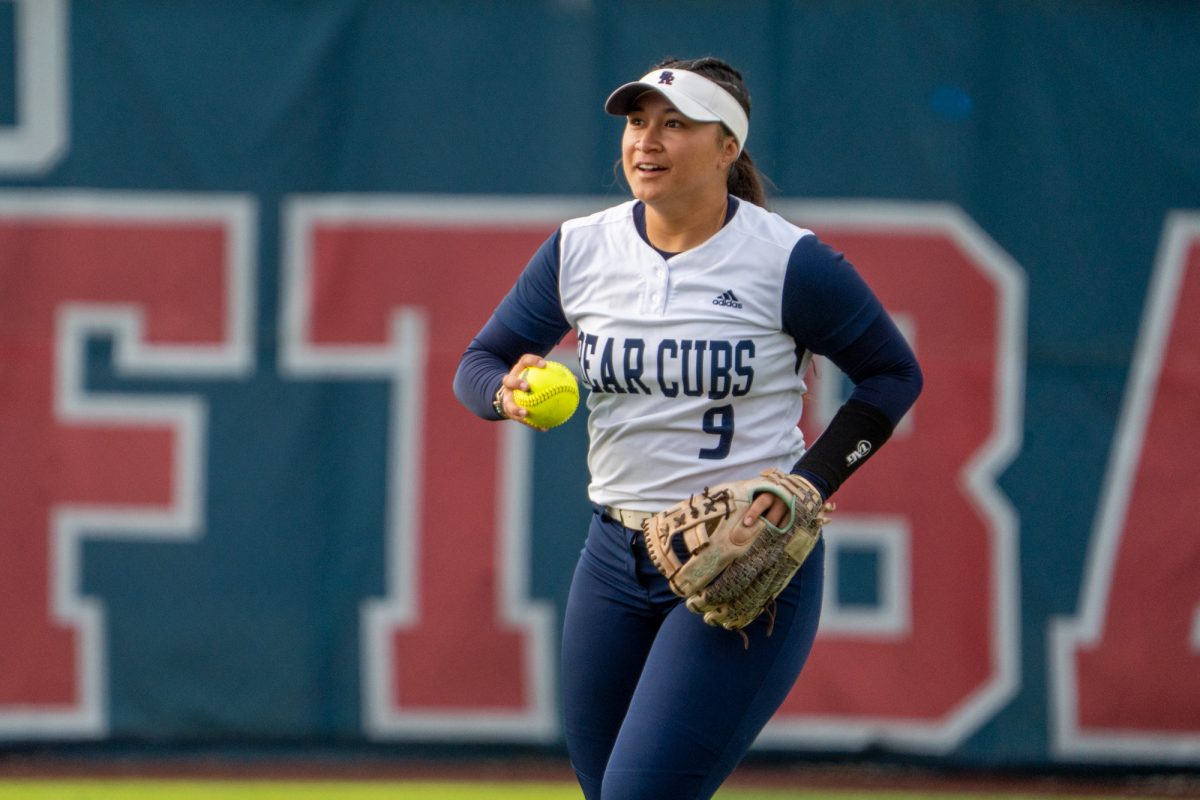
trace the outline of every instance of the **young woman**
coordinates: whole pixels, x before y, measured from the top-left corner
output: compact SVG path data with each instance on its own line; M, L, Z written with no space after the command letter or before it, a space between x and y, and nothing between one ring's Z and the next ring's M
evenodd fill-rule
M710 626L686 608L651 564L641 534L641 520L706 486L749 477L770 466L801 475L826 499L884 443L921 390L922 378L915 356L879 302L850 264L811 233L767 211L761 180L746 151L751 103L740 73L716 58L666 61L609 96L605 109L627 119L621 144L623 170L634 199L588 217L567 221L544 243L463 356L454 384L459 400L483 419L521 421L526 412L511 399L525 367L536 364L569 331L576 332L582 377L589 390L589 495L595 511L572 583L564 618L561 665L565 737L572 763L587 800L657 800L709 798L736 766L800 675L816 633L821 603L824 547L819 545L780 596L771 626L761 618L746 628L750 647L734 632ZM856 386L820 438L808 448L799 429L805 374L812 354L826 355ZM747 525L763 514L777 524L785 515L784 502L766 493L750 508Z

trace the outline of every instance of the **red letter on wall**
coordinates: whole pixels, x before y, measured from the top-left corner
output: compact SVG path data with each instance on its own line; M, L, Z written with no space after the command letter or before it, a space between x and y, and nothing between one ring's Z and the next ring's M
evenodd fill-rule
M1022 270L960 211L944 206L853 204L830 206L817 203L780 209L786 216L845 253L905 329L921 361L926 380L920 400L886 446L836 497L839 509L828 529L827 599L840 548L869 546L879 554L879 608L870 614L854 613L827 601L817 644L795 689L764 734L763 742L861 747L877 741L912 751L944 752L953 749L1009 699L1018 684L1019 661L1016 521L1010 506L994 485L995 477L1011 459L1020 440L1024 365L1024 283ZM811 443L833 410L814 405L800 423ZM826 363L816 381L830 381L840 373Z
M183 376L242 374L251 367L252 261L253 209L245 199L150 194L5 193L0 200L0 468L0 738L103 736L107 711L106 648L102 607L80 594L82 538L187 537L199 536L203 525L205 407L194 398L94 393L85 385L85 344L90 337L112 338L116 371L124 375Z
M1200 214L1175 214L1169 218L1150 290L1088 557L1079 616L1062 620L1052 629L1051 647L1055 751L1061 756L1130 760L1195 762L1200 759L1200 537L1196 534L1200 516L1200 312Z
M515 425L494 425L472 418L453 397L452 380L460 355L537 248L573 210L560 203L381 198L295 198L287 210L282 369L297 378L390 379L393 393L389 436L386 596L364 608L362 639L364 724L373 737L551 740L557 735L552 610L527 598L528 542L528 432Z

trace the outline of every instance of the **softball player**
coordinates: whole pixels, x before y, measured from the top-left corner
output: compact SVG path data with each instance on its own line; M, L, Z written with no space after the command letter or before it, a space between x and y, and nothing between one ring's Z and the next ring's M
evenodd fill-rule
M922 376L914 355L882 306L850 264L813 234L767 211L759 175L744 148L749 132L749 98L739 72L717 58L664 61L640 80L619 87L607 100L606 111L627 118L621 145L623 171L635 198L591 216L567 221L538 251L462 357L454 387L462 403L483 419L521 419L526 413L511 400L523 367L544 364L542 358L570 330L577 335L579 364L588 395L590 498L595 510L574 576L564 616L561 663L565 738L573 766L587 800L709 798L736 766L799 676L816 633L822 595L823 545L818 546L781 595L772 621L761 618L746 628L749 647L733 632L709 626L685 607L648 559L640 521L707 485L748 477L770 466L801 475L827 499L887 438L921 391ZM826 355L856 386L818 441L808 448L799 428L807 365L813 353ZM764 493L749 510L777 523L786 515L783 501Z

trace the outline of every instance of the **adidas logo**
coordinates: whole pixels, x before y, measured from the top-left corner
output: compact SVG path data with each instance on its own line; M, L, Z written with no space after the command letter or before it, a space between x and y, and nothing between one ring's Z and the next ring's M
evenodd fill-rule
M738 309L743 308L743 305L737 298L731 290L727 290L712 300L712 304L718 306L723 306Z

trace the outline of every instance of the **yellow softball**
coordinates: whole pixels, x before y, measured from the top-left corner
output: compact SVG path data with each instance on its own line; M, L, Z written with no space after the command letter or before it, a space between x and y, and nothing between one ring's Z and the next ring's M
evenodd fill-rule
M522 371L521 377L530 387L529 391L515 390L512 395L516 404L528 410L528 414L523 420L530 425L540 428L551 428L566 422L576 410L579 400L579 390L576 378L568 368L561 363L547 360L545 368L528 367Z

